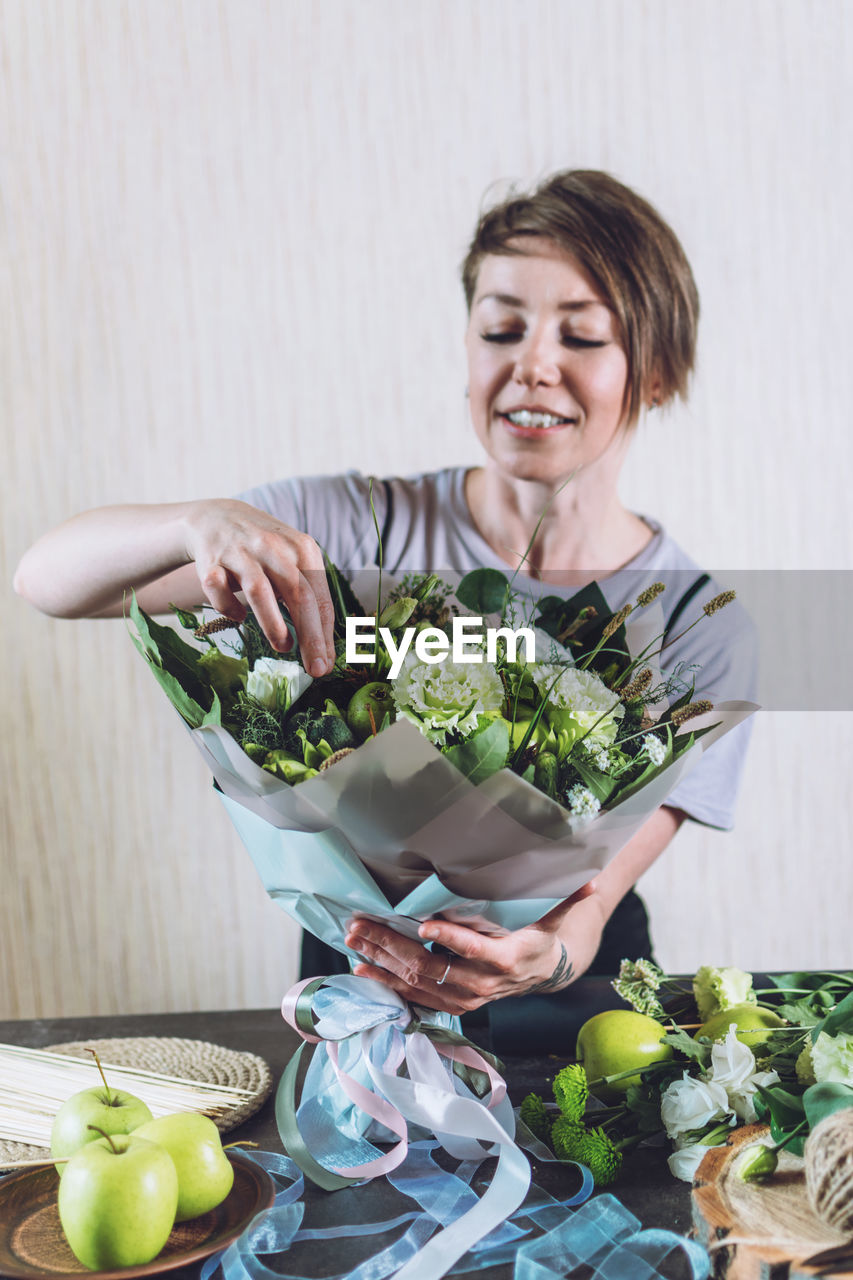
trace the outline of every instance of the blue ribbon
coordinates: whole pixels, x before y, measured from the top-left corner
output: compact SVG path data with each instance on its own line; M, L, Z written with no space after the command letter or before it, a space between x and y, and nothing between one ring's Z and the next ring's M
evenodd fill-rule
M338 1238L359 1239L406 1227L403 1235L348 1271L329 1275L325 1280L387 1280L414 1258L438 1229L444 1229L474 1204L478 1198L469 1185L480 1163L472 1160L461 1162L454 1173L441 1168L434 1158L439 1145L431 1140L411 1143L406 1163L387 1177L394 1187L422 1207L388 1219L315 1229L302 1227L304 1178L295 1162L274 1152L244 1152L269 1172L279 1187L273 1207L259 1214L236 1241L204 1263L200 1280L212 1280L221 1270L222 1280L303 1280L303 1276L270 1269L261 1258L284 1253L295 1244ZM510 1219L483 1239L448 1272L452 1275L463 1275L514 1260L514 1280L563 1280L583 1265L590 1269L590 1280L663 1280L658 1266L676 1249L684 1250L693 1280L706 1280L711 1272L707 1252L699 1245L667 1230L642 1230L640 1222L610 1193L591 1198L592 1178L585 1166L575 1166L581 1174L581 1187L573 1196L558 1201L534 1185L523 1206Z

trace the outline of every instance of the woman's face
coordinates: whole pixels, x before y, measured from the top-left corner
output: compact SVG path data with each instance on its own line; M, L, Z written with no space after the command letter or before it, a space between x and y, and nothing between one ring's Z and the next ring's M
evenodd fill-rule
M622 433L628 364L615 315L580 264L562 248L544 237L516 241L523 253L487 256L480 267L466 335L470 409L477 436L499 469L516 478L559 484L578 468L597 462Z

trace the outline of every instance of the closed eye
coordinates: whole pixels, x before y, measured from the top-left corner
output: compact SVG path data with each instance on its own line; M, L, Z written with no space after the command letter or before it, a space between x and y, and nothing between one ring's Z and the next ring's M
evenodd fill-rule
M599 348L607 345L606 340L596 340L586 339L569 334L563 334L561 340L566 347L581 349L594 348Z
M512 331L495 331L493 332L484 332L480 334L482 340L493 343L499 343L508 344L519 340L523 337L523 333Z

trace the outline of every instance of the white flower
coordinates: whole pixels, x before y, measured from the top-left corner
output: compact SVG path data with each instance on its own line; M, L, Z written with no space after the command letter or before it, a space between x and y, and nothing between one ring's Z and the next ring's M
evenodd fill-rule
M727 1091L738 1090L743 1088L755 1070L755 1058L750 1048L737 1039L737 1024L732 1022L723 1041L714 1044L711 1051L710 1075L714 1082L722 1085Z
M725 1088L719 1083L690 1076L686 1070L681 1080L673 1081L663 1093L661 1104L661 1118L669 1138L677 1138L680 1134L701 1129L714 1120L722 1121L728 1119L732 1114Z
M464 734L476 728L479 716L499 712L504 696L503 684L494 667L486 663L456 663L449 659L433 664L421 662L411 650L404 660L400 673L392 683L393 696L398 712L412 723L432 742L442 745L450 731L456 730Z
M660 739L655 734L646 734L641 741L641 752L653 765L658 766L662 764L666 754L666 748Z
M746 1003L756 1004L757 998L752 988L752 975L737 968L724 967L703 966L696 972L692 986L700 1018L704 1023L715 1013Z
M779 1076L775 1070L756 1072L754 1055L747 1045L737 1039L737 1025L731 1022L725 1039L712 1047L709 1077L714 1083L722 1085L726 1091L730 1105L740 1120L751 1123L756 1120L754 1101L757 1085L765 1086L779 1081Z
M258 658L247 678L247 694L271 710L281 709L286 710L303 694L314 680L296 661L267 658Z
M600 802L589 789L580 784L576 784L568 792L566 797L572 814L577 818L588 821L595 817L600 809Z
M811 1047L811 1058L816 1082L835 1082L853 1085L853 1036L842 1033L832 1036L822 1030Z
M673 1176L691 1183L704 1157L712 1147L700 1143L694 1143L675 1149L668 1158L668 1167Z
M618 722L624 714L624 707L618 696L613 693L595 673L575 668L562 668L557 664L537 663L531 667L531 673L540 693L552 706L569 711L576 726L578 738L586 734L585 744L607 747L615 740Z

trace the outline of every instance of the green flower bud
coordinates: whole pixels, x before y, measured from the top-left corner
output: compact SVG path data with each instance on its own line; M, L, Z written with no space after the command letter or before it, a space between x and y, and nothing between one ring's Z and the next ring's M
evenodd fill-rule
M412 597L402 597L386 604L379 616L379 625L390 628L401 627L407 623L418 604L418 600Z
M754 1143L746 1147L735 1159L733 1166L734 1173L739 1180L747 1182L763 1182L773 1174L778 1164L778 1154L776 1149L763 1143Z

